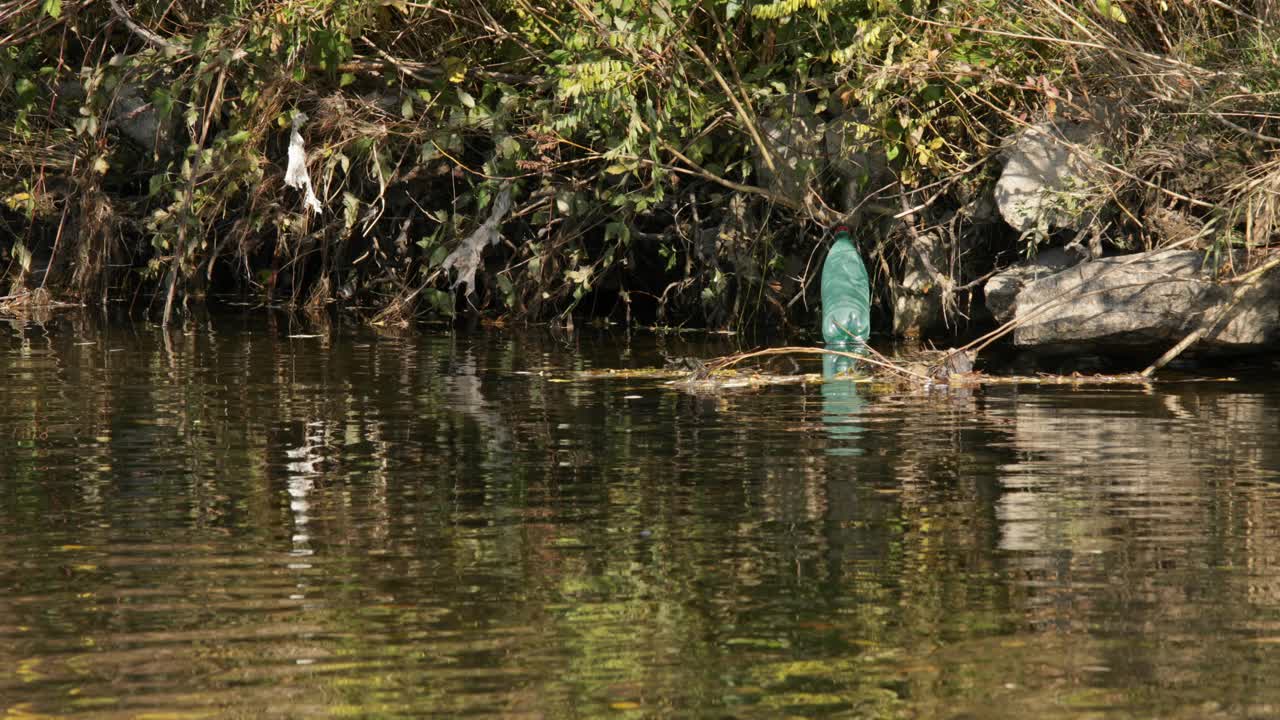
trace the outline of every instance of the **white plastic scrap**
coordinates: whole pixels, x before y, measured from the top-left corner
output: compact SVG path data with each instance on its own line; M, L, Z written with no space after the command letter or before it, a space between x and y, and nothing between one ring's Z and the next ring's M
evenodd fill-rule
M457 278L453 285L454 289L461 284L468 293L474 283L474 276L480 264L484 249L490 245L496 245L501 239L499 228L511 206L511 185L504 185L493 203L489 218L446 257L441 266L444 271L457 269Z
M299 130L308 117L303 113L298 111L293 118L288 154L288 163L285 179L285 185L304 191L304 205L309 209L319 213L322 209L320 201L314 193L306 164L306 151Z

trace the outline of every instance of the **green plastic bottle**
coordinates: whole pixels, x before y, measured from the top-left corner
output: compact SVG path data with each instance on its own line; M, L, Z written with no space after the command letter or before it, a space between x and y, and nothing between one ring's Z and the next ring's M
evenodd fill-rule
M869 336L870 291L868 274L862 259L846 227L840 225L836 230L835 240L826 257L821 280L822 330L825 342L830 345L863 345Z

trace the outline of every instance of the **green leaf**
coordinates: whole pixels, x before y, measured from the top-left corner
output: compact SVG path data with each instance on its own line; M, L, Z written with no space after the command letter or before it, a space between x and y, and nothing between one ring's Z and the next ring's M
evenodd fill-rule
M436 247L428 261L428 267L433 268L440 266L447 257L449 253L448 248L442 245Z
M400 111L402 116L406 119L411 119L414 115L413 101L411 96L407 96L403 99Z
M173 99L171 94L163 88L157 88L151 92L151 101L153 106L162 117L168 117L172 110L173 106Z
M15 87L20 105L25 106L31 104L35 97L37 88L35 84L25 77L19 77L15 83Z
M606 225L605 234L606 240L617 239L624 245L628 244L631 238L631 234L629 226L622 222L611 222Z
M465 106L469 108L474 108L476 104L475 98L468 93L460 88L456 90L459 101Z
M1106 17L1112 20L1122 23L1127 23L1127 17L1118 3L1113 0L1095 0L1095 4L1099 12Z
M514 286L510 278L505 274L498 274L496 279L500 290L504 297L504 301L508 308L515 309L515 305L516 301L515 297Z
M503 136L497 145L498 152L501 157L508 158L519 157L521 150L521 146L517 140L509 136Z
M49 16L55 19L60 18L62 9L62 0L42 0L41 6L43 11Z
M438 313L451 318L454 314L453 299L453 294L441 290L433 289L423 291L423 295L431 307Z

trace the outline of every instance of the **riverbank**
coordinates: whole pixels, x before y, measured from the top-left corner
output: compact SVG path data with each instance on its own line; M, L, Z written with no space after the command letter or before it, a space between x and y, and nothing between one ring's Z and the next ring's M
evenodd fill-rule
M127 302L168 325L212 295L230 292L250 303L317 309L339 307L377 325L471 318L564 324L603 321L731 329L764 326L800 338L817 324L817 278L831 225L852 223L876 290L872 321L878 333L946 343L1020 317L1012 342L1031 347L1166 350L1197 334L1191 352L1269 351L1275 338L1271 271L1280 184L1280 65L1276 3L1101 2L1074 7L1038 0L996 13L975 0L950 0L913 14L899 7L855 8L832 2L583 2L547 9L521 4L458 8L313 0L223 12L185 1L159 7L65 0L0 4L9 53L0 59L0 254L7 306ZM1136 290L1078 288L1046 309L1048 267L1078 275L1109 264L1126 265L1104 275ZM1125 257L1181 249L1179 285L1165 283L1166 265L1140 278ZM1140 323L1154 301L1163 305L1158 329ZM1079 331L1110 312L1129 320Z

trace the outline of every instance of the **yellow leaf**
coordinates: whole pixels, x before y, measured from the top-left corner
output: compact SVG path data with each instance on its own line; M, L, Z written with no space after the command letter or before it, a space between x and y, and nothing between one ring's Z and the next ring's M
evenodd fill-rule
M450 56L445 58L443 62L444 70L444 74L448 81L455 84L460 83L465 80L466 74L466 65L465 61L459 58Z
M17 210L22 206L28 203L32 200L31 194L26 192L19 192L5 198L5 204L12 210Z

